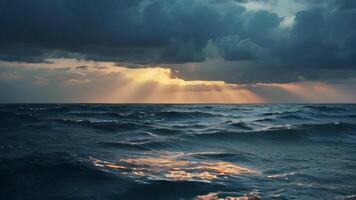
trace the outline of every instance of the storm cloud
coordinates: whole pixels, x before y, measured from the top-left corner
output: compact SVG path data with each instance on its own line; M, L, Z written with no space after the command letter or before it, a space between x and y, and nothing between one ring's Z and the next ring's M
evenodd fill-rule
M0 0L0 60L37 63L46 62L50 58L74 58L88 60L117 62L138 63L137 67L155 64L166 64L180 71L179 76L191 80L197 79L220 80L236 83L267 82L290 82L302 79L315 80L324 80L344 78L353 78L356 74L356 22L356 2L351 0L310 1L300 0L164 0L39 0ZM192 63L196 63L195 74L189 67ZM282 77L275 74L284 74Z

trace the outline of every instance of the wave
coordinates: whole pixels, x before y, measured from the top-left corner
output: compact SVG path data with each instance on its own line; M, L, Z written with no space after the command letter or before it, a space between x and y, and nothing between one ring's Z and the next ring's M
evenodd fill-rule
M214 114L206 112L194 111L165 111L161 112L155 113L155 116L159 118L162 118L166 120L171 120L188 119L200 119L212 117L217 117L221 115L217 114Z
M91 128L96 129L109 131L128 130L140 130L146 127L147 126L141 123L131 122L122 122L110 120L88 120L68 119L48 119L58 124L64 124L70 126L81 126L85 128Z
M306 105L302 108L306 109L310 109L315 111L328 112L345 112L355 110L353 105Z
M126 192L117 196L117 199L131 199L135 200L148 199L176 200L181 199L195 199L200 194L225 188L220 184L215 184L206 182L184 181L155 180L150 182L150 184L144 183L135 185L133 189Z
M131 150L141 150L145 151L149 150L149 149L142 146L142 144L138 144L126 142L101 142L96 144L98 145L98 146L106 148L122 149Z
M257 119L252 122L267 122L267 123L275 121L275 119L271 118L259 118L261 119Z
M39 120L38 118L30 114L19 113L15 113L7 111L0 111L0 123L2 128L9 127L15 128L16 127L21 124L32 123L38 122Z
M19 177L24 176L31 177L31 176L39 178L42 177L46 177L47 181L51 181L53 179L69 179L74 180L77 178L80 182L84 178L94 180L111 178L107 174L103 172L92 167L82 159L65 153L55 153L48 154L34 154L24 157L17 158L13 159L0 159L0 177L8 177L15 176ZM33 179L28 179L24 181L36 181ZM13 179L6 179L9 180L17 181Z
M83 117L95 117L93 118L101 117L105 117L118 118L122 118L127 116L127 114L112 112L89 112L77 111L73 111L75 112L70 112L69 114L74 116Z
M249 126L251 125L245 122L232 122L228 124L230 124L230 126L231 126L238 129L243 130L253 130L253 127Z
M0 194L1 199L53 199L99 199L103 198L103 194L110 196L118 196L117 192L124 190L125 186L117 187L123 184L132 185L135 181L116 174L111 173L93 166L90 162L83 158L62 153L52 153L48 154L33 154L28 156L15 159L0 159L0 183L1 187Z
M246 141L258 139L260 140L265 139L270 139L284 141L311 141L311 137L315 139L316 136L322 136L321 141L327 141L322 138L328 136L344 137L348 138L344 135L355 135L356 131L356 124L344 123L324 123L320 124L306 124L294 125L272 126L273 127L249 131L227 130L221 130L205 133L195 135L200 138L207 138L223 140L229 141L230 140L237 140L237 139ZM332 138L326 138L329 140ZM339 135L342 134L343 136Z
M328 134L333 134L346 133L350 132L351 133L356 130L356 124L335 122L337 123L309 123L293 125L274 126L270 128L265 130L261 130L261 132L267 133L271 133L278 132L282 133L286 132L304 134L311 134L316 135L321 134L319 135Z
M321 123L317 124L315 123L307 124L303 124L295 126L296 129L312 131L318 133L324 134L325 133L332 133L337 134L341 132L349 132L356 131L356 124L339 122L334 122L336 123Z
M188 154L191 156L195 158L200 159L217 160L216 159L224 161L229 161L248 162L253 161L257 159L259 157L255 154L246 152L235 153L225 152L199 152L201 153L196 153Z
M265 116L272 116L282 114L282 112L266 112L268 113L263 113L260 115Z

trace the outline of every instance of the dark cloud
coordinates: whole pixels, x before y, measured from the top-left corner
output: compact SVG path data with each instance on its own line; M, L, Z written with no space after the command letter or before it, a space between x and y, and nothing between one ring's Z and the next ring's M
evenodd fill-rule
M230 65L222 70L219 66L200 69L201 73L192 75L182 69L185 78L224 80L231 82L251 82L255 81L268 82L285 82L297 80L301 77L316 79L327 79L340 74L332 71L351 71L351 75L356 69L356 15L356 4L354 0L309 1L305 0L293 0L305 5L305 9L296 13L294 25L286 28L281 26L284 17L267 10L248 10L242 5L249 0L71 0L0 0L0 60L13 61L42 62L48 58L74 57L80 59L86 59L150 64L169 63L203 62L208 58L217 58L227 61L248 61L248 64L238 65ZM277 5L277 0L254 0L254 2L271 2L271 5ZM284 77L275 77L276 73L285 73ZM318 70L324 72L317 75ZM326 70L329 74L325 75Z
M12 1L0 0L0 25L3 29L0 34L0 41L2 48L2 60L12 60L11 55L16 56L6 50L19 46L23 46L28 49L44 48L47 52L51 50L59 50L82 53L89 58L107 60L128 60L157 62L162 61L182 62L187 61L198 61L204 59L198 55L200 50L205 46L207 40L218 36L236 32L237 24L240 19L239 15L244 11L243 7L234 4L230 1L225 3L214 1L194 1L182 0L178 1L156 0L151 1L147 0L106 0L99 2L95 0L82 1L78 0L55 0L51 1L43 0L16 0ZM18 53L26 57L28 53L23 51ZM41 58L41 52L31 56ZM176 49L171 48L178 45ZM234 7L229 8L228 4ZM229 21L230 26L226 26Z
M253 60L261 57L265 55L266 54L266 50L254 42L249 38L245 39L241 39L238 35L228 35L230 36L225 36L214 40L214 43L222 55L226 60Z
M292 30L290 39L281 44L281 54L277 54L283 60L291 66L300 67L329 68L355 68L356 58L355 60L356 47L354 40L356 26L353 20L356 16L356 9L346 10L338 10L330 11L323 8L315 8L297 13L295 20L295 24Z

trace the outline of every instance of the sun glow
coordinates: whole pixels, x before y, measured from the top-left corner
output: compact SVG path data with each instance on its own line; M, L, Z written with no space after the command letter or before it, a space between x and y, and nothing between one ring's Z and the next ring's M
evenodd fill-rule
M127 80L124 86L118 86L117 90L112 92L110 96L106 98L110 101L128 101L133 98L135 102L168 103L212 103L238 103L259 102L263 102L262 98L256 94L237 84L228 84L223 81L206 81L200 80L188 81L172 76L172 70L169 68L158 67L140 68L130 68L118 66L110 66L103 70L99 70L98 73L102 72L112 74L123 75Z
M23 86L34 88L36 90L45 90L52 91L55 87L59 98L72 102L132 103L253 103L276 102L316 102L354 102L356 97L348 92L340 89L340 87L321 82L313 82L305 81L290 83L270 83L236 84L227 83L223 81L201 80L185 80L168 66L140 66L128 67L124 64L120 65L109 62L99 62L69 59L52 59L47 62L38 64L30 63L21 63L0 61L0 65L9 67L11 69L0 74L0 80L10 83L13 81L17 86L19 82L24 81Z

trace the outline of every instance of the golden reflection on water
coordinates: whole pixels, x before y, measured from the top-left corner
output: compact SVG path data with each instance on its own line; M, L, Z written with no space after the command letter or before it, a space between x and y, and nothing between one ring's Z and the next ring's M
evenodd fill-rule
M238 197L233 197L231 196L220 198L218 193L209 193L209 194L197 196L197 200L259 200L262 198L256 193L251 193L251 194Z
M198 178L206 180L212 180L217 178L217 176L206 171L198 173L190 173L185 171L179 170L181 171L169 171L169 174L166 174L165 177L176 180L189 180L194 178Z
M239 175L243 173L256 173L256 171L234 164L229 162L217 161L193 161L185 159L186 156L192 155L193 154L169 152L159 152L152 155L152 151L143 156L135 156L121 159L116 163L104 161L98 159L92 158L91 159L95 166L101 167L110 170L120 170L123 172L138 176L145 176L149 178L164 178L172 180L204 180L209 181L220 178L218 176L231 175Z
M101 160L91 157L90 158L94 164L95 166L102 167L110 168L115 169L126 169L126 167L124 166L119 165L109 162Z

